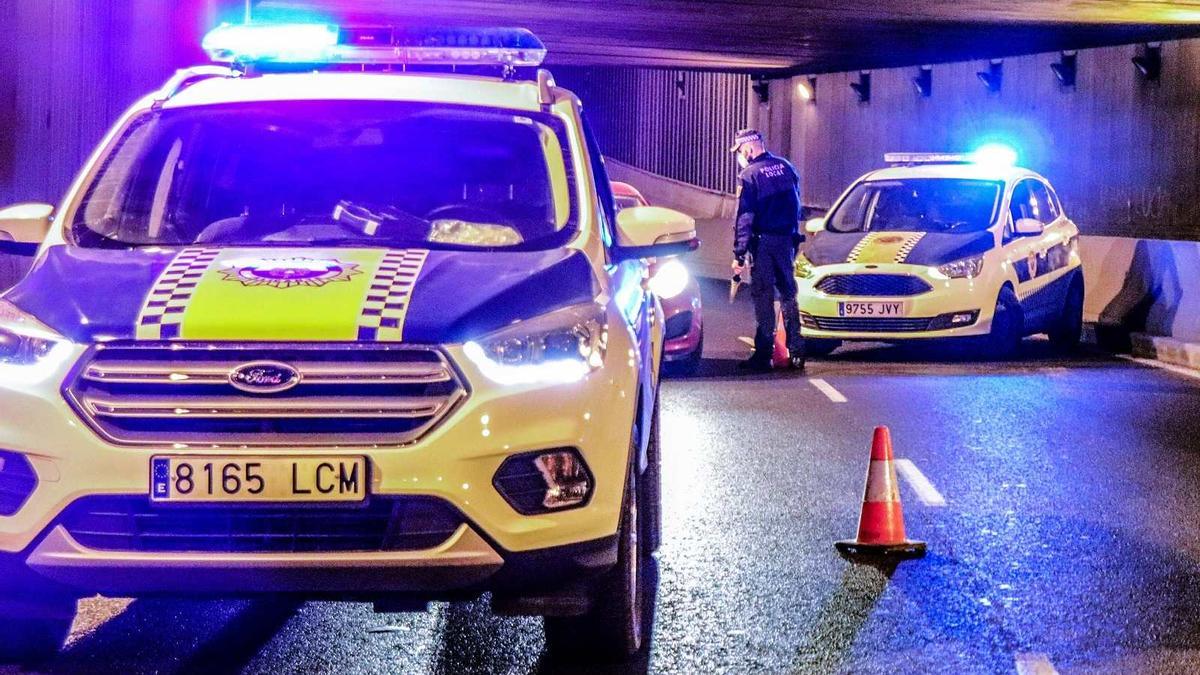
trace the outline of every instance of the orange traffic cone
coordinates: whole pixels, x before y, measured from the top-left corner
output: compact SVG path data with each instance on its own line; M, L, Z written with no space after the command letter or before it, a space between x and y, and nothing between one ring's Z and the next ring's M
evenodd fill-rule
M781 310L777 308L776 323L776 327L771 364L773 368L785 368L790 366L790 357L787 345L787 339L786 332Z
M845 556L886 556L903 558L922 557L926 551L925 542L911 541L906 538L902 507L894 465L893 452L889 429L885 426L875 427L869 467L866 478L865 491L856 540L835 542L835 548Z

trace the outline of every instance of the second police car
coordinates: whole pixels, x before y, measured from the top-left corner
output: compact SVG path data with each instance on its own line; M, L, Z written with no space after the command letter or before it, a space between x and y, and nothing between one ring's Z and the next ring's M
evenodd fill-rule
M601 156L575 97L538 69L545 47L527 30L421 31L312 25L218 27L204 42L219 65L186 70L129 110L97 149L58 208L28 205L0 212L7 247L35 248L33 271L0 299L0 660L44 655L61 645L81 595L240 595L263 592L364 599L403 608L490 592L499 612L543 615L551 650L621 658L643 647L648 557L659 543L658 395L664 320L658 299L644 288L647 262L696 247L693 219L659 207L616 209Z
M839 198L826 216L807 223L811 239L796 264L803 331L816 348L829 350L844 340L894 341L936 338L973 338L990 356L1010 355L1024 336L1045 332L1058 347L1071 348L1080 342L1085 285L1078 250L1078 228L1067 216L1050 182L1036 173L1013 165L1015 158L1007 148L987 146L969 155L898 153L885 157L894 166L862 176Z

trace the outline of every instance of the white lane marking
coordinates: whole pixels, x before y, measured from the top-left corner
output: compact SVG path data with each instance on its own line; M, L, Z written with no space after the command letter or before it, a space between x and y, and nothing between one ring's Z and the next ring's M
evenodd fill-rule
M927 477L921 472L911 460L907 459L894 459L896 470L909 484L917 494L922 503L927 506L938 507L946 507L946 500Z
M752 337L741 336L737 338L738 341L753 349L755 345Z
M1018 675L1058 675L1058 672L1050 661L1047 655L1040 653L1019 653L1015 655L1015 665Z
M812 385L828 397L833 403L847 403L847 398L825 380L820 378L810 378L809 381Z
M1124 360L1164 370L1187 377L1195 379L1200 379L1200 372L1186 367L1151 359L1130 356L1126 355L1118 354L1117 357Z

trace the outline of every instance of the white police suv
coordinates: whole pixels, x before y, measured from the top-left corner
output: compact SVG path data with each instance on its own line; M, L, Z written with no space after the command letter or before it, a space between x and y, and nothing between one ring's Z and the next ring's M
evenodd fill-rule
M217 28L204 43L218 65L185 70L123 114L58 207L28 206L0 212L1 247L34 250L33 270L0 298L0 661L49 654L62 643L80 596L285 594L372 600L389 609L489 593L498 612L546 615L547 642L555 651L622 658L642 648L650 576L645 568L659 540L658 393L664 322L658 298L644 286L649 261L696 247L693 219L663 208L616 209L602 159L575 97L539 68L545 47L528 31L259 24Z
M799 302L804 335L826 349L844 340L893 341L929 338L979 337L992 356L1009 355L1023 337L1044 332L1059 347L1070 348L1080 341L1085 283L1077 248L1078 228L1067 216L1050 182L1036 173L1015 166L1015 155L1004 147L985 147L971 154L888 154L885 159L894 166L862 176L836 202L826 217L807 222L811 239L798 260Z

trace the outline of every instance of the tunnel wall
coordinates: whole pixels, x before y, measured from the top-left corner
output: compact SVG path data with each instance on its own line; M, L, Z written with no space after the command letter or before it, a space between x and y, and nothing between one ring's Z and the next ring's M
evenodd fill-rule
M1079 51L1076 87L1062 87L1049 67L1059 59L1058 53L1004 59L1002 91L990 94L975 73L988 69L986 61L934 65L932 96L918 97L912 81L917 68L872 71L871 102L861 104L850 86L859 73L818 75L815 102L802 101L796 92L802 78L776 83L768 109L778 105L792 110L791 134L786 142L804 170L806 198L827 206L852 179L880 165L885 151L966 151L985 141L998 140L1017 147L1023 164L1044 174L1057 188L1067 211L1087 234L1200 241L1200 40L1165 42L1162 48L1163 69L1159 82L1144 82L1130 61L1140 50L1136 45Z
M711 190L733 192L737 169L727 147L736 131L746 125L751 96L746 75L722 73L607 67L585 69L565 67L554 69L555 81L579 95L604 153L631 166L669 178Z
M879 166L885 151L965 151L985 141L1005 141L1019 150L1024 164L1046 175L1057 189L1069 216L1078 223L1084 235L1081 251L1089 284L1086 314L1102 325L1200 342L1200 159L1200 39L1162 43L1162 77L1150 83L1139 76L1130 60L1142 50L1138 44L1079 51L1076 87L1062 87L1049 66L1061 58L1058 53L1004 59L1001 91L991 94L975 73L988 69L985 61L933 65L932 96L919 97L913 83L917 68L877 70L871 73L871 101L862 104L849 83L859 80L859 72L816 75L815 100L803 100L798 91L807 76L773 82L769 103L751 110L751 119L768 133L774 146L786 148L803 173L805 202L828 207L855 178Z
M120 113L141 96L159 87L175 69L208 61L199 48L201 35L222 16L236 8L236 0L0 0L0 24L7 34L0 42L0 205L23 201L58 202L82 163Z

